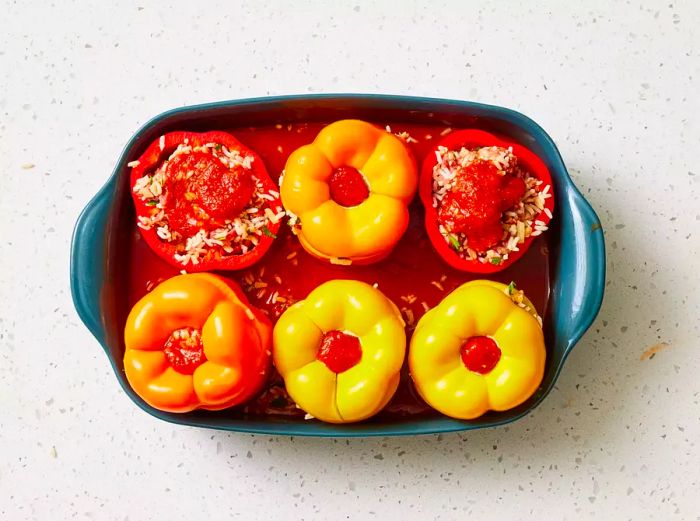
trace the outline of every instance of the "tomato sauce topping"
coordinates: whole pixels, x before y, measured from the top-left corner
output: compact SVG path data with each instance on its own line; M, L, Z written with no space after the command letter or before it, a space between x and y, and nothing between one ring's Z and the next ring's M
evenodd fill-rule
M317 355L317 359L321 361L332 371L336 373L341 373L353 367L361 360L362 354L361 344L359 338L353 335L337 330L333 330L324 334Z
M254 192L254 182L250 174L241 166L228 167L212 154L198 151L176 155L165 166L165 182L164 190L166 195L164 209L172 229L186 236L196 233L200 228L210 229L216 228L223 224L218 220L234 217L246 207Z
M345 207L350 207L358 205L368 198L369 194L369 189L366 181L361 173L355 168L348 166L341 166L333 171L328 181L331 198L338 204Z
M466 368L473 372L481 374L487 374L494 369L501 357L501 351L493 339L486 336L471 336L461 347L460 352L462 361Z
M478 160L457 171L455 182L450 191L445 194L438 211L438 221L450 232L467 234L470 247L479 252L485 251L499 242L503 236L503 228L501 222L502 212L517 204L525 193L525 184L522 179L509 174L503 174L492 162Z
M164 353L167 360L171 367L176 371L182 374L190 375L194 373L195 369L207 360L203 350L202 338L200 330L190 327L186 327L175 330L166 341L164 347Z

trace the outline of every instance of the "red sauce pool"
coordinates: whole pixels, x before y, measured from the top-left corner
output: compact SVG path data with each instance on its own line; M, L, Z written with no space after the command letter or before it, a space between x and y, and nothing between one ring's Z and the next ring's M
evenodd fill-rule
M424 229L424 211L417 196L410 206L410 224L404 236L387 259L369 266L338 266L325 263L312 257L303 250L287 226L282 226L272 247L258 264L246 270L219 273L241 284L253 305L267 311L274 322L291 302L304 299L311 290L324 282L334 279L352 279L374 284L404 312L404 317L412 315L415 325L427 309L435 306L451 291L465 282L481 277L455 270L445 263L433 249ZM290 153L298 147L312 141L325 123L309 123L250 128L224 128L261 156L271 177L277 180ZM545 316L549 295L549 244L551 232L537 238L525 255L509 268L487 277L507 284L513 281L527 295L541 315ZM128 301L129 308L158 283L180 272L158 258L141 238L134 219L129 258ZM404 364L398 391L391 402L376 418L384 420L403 416L436 414L417 395ZM265 415L304 416L303 411L285 405L286 397L279 375L273 375L260 396L243 408L251 416ZM382 126L389 124L394 132L406 131L419 142L409 144L419 166L445 128L441 126L402 124L382 121L376 123ZM408 340L414 327L407 326ZM279 298L277 303L272 302L275 295ZM222 410L219 414L231 414Z

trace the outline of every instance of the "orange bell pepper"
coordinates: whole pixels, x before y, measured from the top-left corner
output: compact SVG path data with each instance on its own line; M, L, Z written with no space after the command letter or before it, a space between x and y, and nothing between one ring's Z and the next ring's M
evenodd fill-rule
M417 391L429 405L446 415L460 419L474 419L489 410L503 411L521 404L534 393L543 378L546 352L540 320L532 303L511 285L485 280L475 280L462 285L447 296L438 305L423 316L416 326L409 349L409 366Z
M201 273L175 276L161 283L134 305L126 321L124 367L127 378L134 391L151 406L168 412L186 412L197 408L217 410L237 405L249 399L260 390L268 375L270 363L271 323L263 313L249 304L244 294L236 284L214 275Z
M282 201L285 208L300 219L296 231L302 246L314 256L332 261L339 259L341 264L351 262L365 264L380 260L389 254L408 226L409 214L407 206L414 194L417 186L417 170L415 160L403 141L394 135L367 122L356 120L341 120L323 128L311 144L300 147L291 154L287 161L280 191Z
M394 395L400 379L400 370L404 359L406 343L404 324L399 311L393 303L377 289L363 282L348 280L331 280L314 289L305 299L288 308L274 327L274 364L284 379L287 391L299 407L314 417L326 422L339 423L355 422L371 417L382 409Z

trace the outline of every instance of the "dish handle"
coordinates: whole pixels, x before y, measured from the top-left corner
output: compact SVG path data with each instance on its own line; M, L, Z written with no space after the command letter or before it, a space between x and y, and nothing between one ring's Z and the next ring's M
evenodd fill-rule
M600 310L604 296L606 268L604 234L599 217L575 186L571 185L566 194L569 200L570 214L562 216L567 237L562 243L560 276L562 282L559 287L560 296L566 295L566 298L556 298L561 311L558 315L557 333L563 335L567 353L572 348L590 326Z
M73 232L71 248L70 269L70 282L73 301L78 314L85 325L100 343L104 345L104 336L105 332L100 310L100 296L104 278L105 244L105 236L106 222L109 217L110 207L113 197L113 183L107 183L94 197L83 210L78 218Z

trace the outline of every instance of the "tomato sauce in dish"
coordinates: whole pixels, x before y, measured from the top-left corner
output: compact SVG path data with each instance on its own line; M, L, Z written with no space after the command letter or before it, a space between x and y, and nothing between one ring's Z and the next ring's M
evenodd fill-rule
M528 296L542 317L546 314L549 297L549 257L551 233L541 235L523 257L506 269L486 277L457 270L447 265L433 248L425 230L423 207L417 196L410 206L410 222L407 231L387 259L368 266L339 266L320 261L305 252L286 224L281 227L271 248L257 264L242 271L222 271L217 273L240 284L253 305L264 310L274 322L289 305L306 297L309 292L324 282L334 279L352 279L374 284L399 307L405 321L408 342L416 324L426 311L436 305L449 293L462 284L475 279L486 278L508 284L512 281ZM300 146L310 143L326 123L304 123L251 128L224 128L263 159L271 177L276 181L282 170L290 153ZM152 252L137 230L134 217L129 256L128 303L129 308L160 282L177 274L179 270L165 262ZM305 413L288 400L281 377L273 374L261 394L242 408L242 412L252 417L271 416L303 418ZM386 408L369 421L379 421L416 416L437 416L441 415L425 404L415 391L405 363L397 392ZM390 121L376 121L382 128L389 124L394 132L410 134L409 146L419 164L432 149L436 140L446 128L438 125L416 125ZM234 414L234 409L215 414Z

